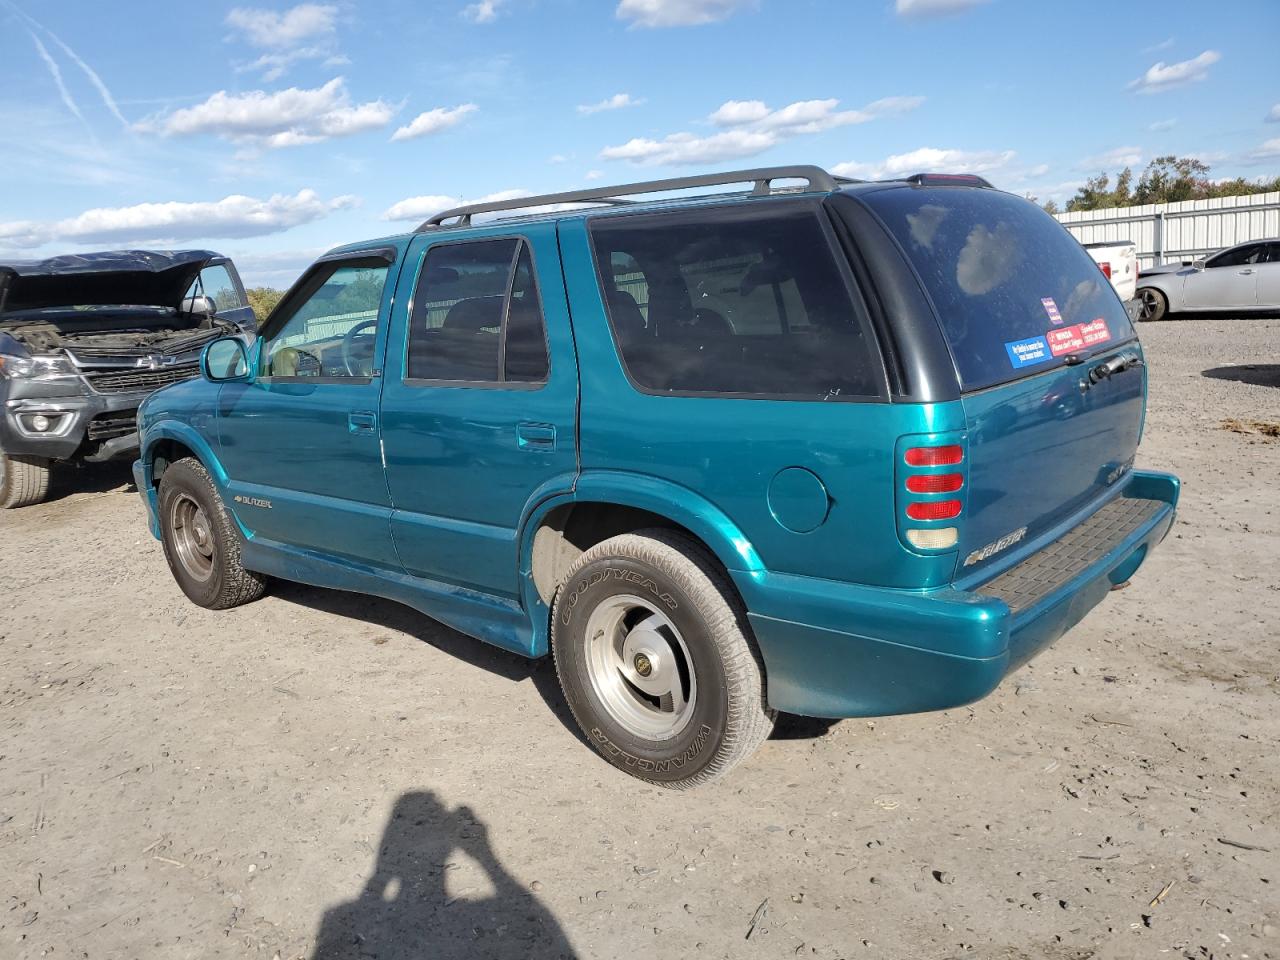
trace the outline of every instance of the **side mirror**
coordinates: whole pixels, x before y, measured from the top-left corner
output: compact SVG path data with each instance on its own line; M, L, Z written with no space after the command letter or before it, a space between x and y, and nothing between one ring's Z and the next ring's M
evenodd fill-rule
M214 341L206 346L201 356L201 372L206 379L212 382L246 381L249 376L249 367L247 353L244 343L238 338L226 337Z
M182 312L188 314L196 316L211 317L216 315L216 305L213 299L205 296L195 296L182 300Z
M1206 262L1204 258L1197 258L1192 262L1192 267L1196 272L1203 271L1206 267Z

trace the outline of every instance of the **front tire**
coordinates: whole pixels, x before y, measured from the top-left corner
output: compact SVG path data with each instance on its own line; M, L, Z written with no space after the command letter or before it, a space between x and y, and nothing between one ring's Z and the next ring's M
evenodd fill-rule
M1159 321L1165 319L1168 315L1168 300L1166 295L1157 289L1148 287L1137 290L1137 297L1142 302L1138 318L1141 321Z
M240 539L206 469L195 458L185 458L170 465L162 475L158 497L162 542L166 559L176 581L188 598L201 607L218 610L231 608L260 598L265 591L266 578L243 568L240 559Z
M50 479L50 462L44 458L24 456L11 456L0 449L0 509L13 509L41 503L47 498Z
M762 662L747 623L745 609L727 577L701 545L679 532L652 528L611 538L589 549L576 561L553 603L552 642L557 672L570 710L590 742L609 763L645 781L668 788L685 789L717 779L749 755L770 735L776 714L765 706Z

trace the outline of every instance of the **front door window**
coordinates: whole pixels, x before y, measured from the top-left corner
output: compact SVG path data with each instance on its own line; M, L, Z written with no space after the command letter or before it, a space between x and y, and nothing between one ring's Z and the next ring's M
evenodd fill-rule
M381 322L380 311L388 267L381 259L329 263L316 270L299 293L296 307L289 311L282 325L271 331L262 351L260 376L270 378L368 378L375 375L375 346Z

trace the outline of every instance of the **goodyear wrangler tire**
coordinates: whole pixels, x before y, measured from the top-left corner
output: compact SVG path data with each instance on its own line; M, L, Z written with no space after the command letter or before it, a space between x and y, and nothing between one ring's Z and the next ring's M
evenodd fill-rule
M726 576L698 542L673 530L653 529L617 536L592 547L577 560L553 602L552 645L558 675L571 712L592 745L614 766L656 785L683 790L719 778L754 751L772 730L775 714L764 704L764 670L740 600Z
M217 610L226 609L258 599L265 591L265 578L244 568L240 561L240 538L204 466L195 458L185 458L170 465L161 478L158 502L164 554L176 582L191 601L202 607Z

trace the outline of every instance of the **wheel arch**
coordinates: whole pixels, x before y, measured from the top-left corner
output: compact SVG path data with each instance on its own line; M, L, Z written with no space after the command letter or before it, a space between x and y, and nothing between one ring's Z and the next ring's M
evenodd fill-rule
M226 488L228 477L217 456L205 438L188 425L174 421L166 421L149 427L140 458L153 485L157 484L168 465L186 456L194 457L207 469L220 490Z
M575 560L590 547L613 536L655 526L680 531L701 545L725 571L758 572L765 568L752 543L725 513L696 492L657 478L618 473L600 472L580 474L574 491L547 499L528 512L521 528L520 567L523 602L532 624L534 656L549 653L549 610L555 594Z

